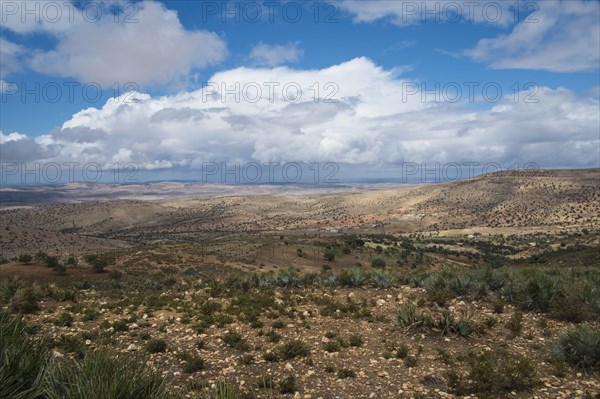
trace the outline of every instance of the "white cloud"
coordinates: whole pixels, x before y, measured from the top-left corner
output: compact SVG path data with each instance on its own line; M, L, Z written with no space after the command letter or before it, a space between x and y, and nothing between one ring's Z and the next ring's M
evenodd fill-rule
M465 53L475 60L489 63L493 68L502 69L510 68L546 70L556 72L572 72L592 70L600 68L600 3L596 1L585 1L575 0L563 1L550 0L537 3L539 10L533 14L531 18L517 24L511 33L491 39L481 39L474 48Z
M9 142L13 142L27 139L26 135L15 132L11 133L7 135L4 135L2 131L0 131L0 144L4 144Z
M23 47L4 38L0 36L0 78L4 78L8 75L12 73L19 72L21 68L19 57L25 52Z
M153 98L146 94L135 94L135 102L123 102L129 95L109 100L101 109L89 108L77 113L58 130L35 139L35 149L47 158L106 164L116 160L136 162L139 167L153 170L168 168L200 168L203 162L274 161L336 162L354 164L396 164L403 161L426 162L466 161L512 163L534 162L541 166L598 166L599 125L598 100L579 96L566 89L541 87L536 96L538 103L525 103L525 94L515 103L512 92L495 105L471 107L468 103L449 104L423 101L419 93L407 96L406 82L398 74L398 70L385 70L366 58L359 58L319 70L298 70L285 67L267 68L239 68L218 73L209 79L219 87L231 90L238 82L240 89L240 101L231 93L214 93L214 86L195 91ZM282 88L289 83L299 85L303 95L299 102L285 101ZM255 88L257 84L263 88L262 96L254 102L255 94L242 88ZM265 82L279 82L271 98ZM337 102L326 103L322 100L335 92ZM315 100L317 86L320 95Z
M166 85L185 78L192 70L222 61L227 54L226 43L214 33L201 30L186 30L182 25L176 12L168 9L161 3L153 1L144 1L133 4L123 2L127 12L115 18L106 7L113 6L115 2L93 2L101 11L100 17L88 10L86 14L75 8L64 7L64 2L51 3L61 5L62 18L51 24L46 16L36 23L33 17L22 22L20 13L6 15L6 28L18 33L42 32L53 35L57 41L56 47L49 51L34 51L28 65L36 71L56 76L76 78L83 82L94 82L104 86L110 86L117 82L123 85L131 81L141 87L154 84ZM41 2L40 11L46 2Z
M506 26L515 20L515 12L510 8L515 2L491 0L473 1L439 0L405 1L385 0L380 1L360 0L339 0L340 7L354 16L354 22L361 23L368 23L380 20L387 20L398 26L408 26L423 23L457 23L462 22L496 24L500 26Z
M253 48L250 54L250 58L252 62L258 65L274 66L289 63L296 63L304 53L304 50L300 48L298 42L288 43L284 45L269 45L261 42Z

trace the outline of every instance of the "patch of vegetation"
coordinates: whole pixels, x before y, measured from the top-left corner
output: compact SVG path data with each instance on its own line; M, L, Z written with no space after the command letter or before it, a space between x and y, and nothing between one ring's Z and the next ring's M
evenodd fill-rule
M84 396L91 399L120 398L143 399L164 399L171 398L164 380L159 373L151 370L136 360L128 358L103 350L88 353L83 361L79 363L61 359L56 359L50 363L48 372L44 377L44 388L48 399L78 399Z
M584 324L573 327L563 332L556 343L551 346L551 354L554 361L563 361L577 368L585 370L600 370L600 330Z
M145 347L146 351L150 353L161 353L166 351L167 349L167 344L165 340L164 339L160 339L154 338L156 339L151 339L146 342Z
M183 372L188 374L193 373L200 370L204 368L205 363L204 359L197 355L187 351L185 351L180 355L180 359L184 362L182 366Z
M277 347L276 351L279 357L283 360L287 360L292 359L298 357L304 357L310 355L310 350L308 346L304 341L298 340L293 340L281 345Z
M538 384L535 369L530 359L518 354L512 354L499 350L467 354L468 373L466 377L462 376L455 371L448 373L448 384L452 391L459 395L474 394L503 395L512 391L520 392L530 390Z
M234 331L230 331L225 333L221 338L224 343L228 346L232 347L232 348L244 351L250 349L250 346L244 338L238 333Z

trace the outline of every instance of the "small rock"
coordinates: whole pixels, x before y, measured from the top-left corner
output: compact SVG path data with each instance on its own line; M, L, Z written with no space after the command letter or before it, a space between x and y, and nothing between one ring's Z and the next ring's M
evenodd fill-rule
M291 371L293 370L293 366L289 363L287 363L284 368L286 369L284 370Z
M131 351L137 351L138 349L138 347L134 344L133 343L131 344L127 347L127 351L133 352Z
M85 342L85 345L90 346L92 344L91 340L87 339Z

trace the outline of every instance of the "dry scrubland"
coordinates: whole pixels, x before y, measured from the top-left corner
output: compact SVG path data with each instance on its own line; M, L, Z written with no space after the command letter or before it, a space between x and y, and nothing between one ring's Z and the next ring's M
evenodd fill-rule
M68 201L1 209L0 331L0 398L79 398L84 391L89 398L418 398L487 397L600 398L600 175L598 170L484 176L468 181L397 188L393 190L282 196L252 195L191 199L183 192L153 200ZM97 195L117 190L99 186Z

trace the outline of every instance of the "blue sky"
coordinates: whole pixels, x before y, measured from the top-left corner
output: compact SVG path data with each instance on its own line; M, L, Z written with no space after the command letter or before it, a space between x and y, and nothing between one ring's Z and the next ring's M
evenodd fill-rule
M249 1L88 1L70 5L49 0L28 2L0 0L0 78L1 82L0 139L2 163L94 163L107 170L114 164L132 164L149 178L194 178L206 163L335 162L351 177L397 177L397 166L406 163L442 164L472 162L506 165L533 163L545 168L599 167L600 2L596 0L542 1L436 1L364 0L259 2ZM286 97L282 86L303 94L300 99ZM272 99L267 93L274 86Z

